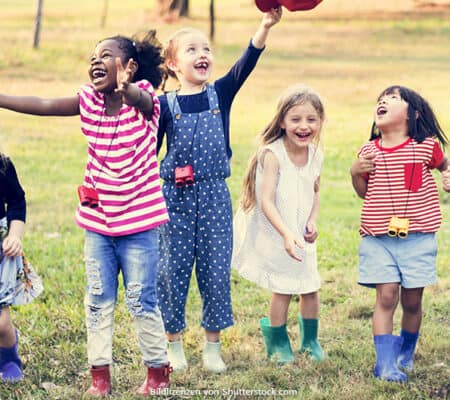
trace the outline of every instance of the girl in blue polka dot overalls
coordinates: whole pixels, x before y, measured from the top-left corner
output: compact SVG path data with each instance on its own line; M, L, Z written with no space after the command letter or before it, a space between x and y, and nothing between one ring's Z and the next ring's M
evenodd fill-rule
M180 82L179 90L160 96L161 112L158 142L158 151L166 134L166 153L161 162L160 173L163 183L163 191L169 212L170 222L161 229L160 242L160 260L158 282L158 297L169 342L168 355L174 371L186 370L187 364L181 340L182 331L186 328L185 307L194 263L197 281L203 305L201 326L205 329L206 341L203 353L203 365L206 370L217 373L227 370L220 351L220 332L233 324L230 288L230 267L232 248L232 209L230 193L225 179L230 176L230 166L229 119L232 102L237 92L253 69L263 49L270 28L280 20L282 12L280 7L264 14L260 25L245 52L227 74L212 84L208 84L213 64L213 58L207 37L200 31L191 28L183 29L175 33L169 41L165 51L165 57L168 73Z

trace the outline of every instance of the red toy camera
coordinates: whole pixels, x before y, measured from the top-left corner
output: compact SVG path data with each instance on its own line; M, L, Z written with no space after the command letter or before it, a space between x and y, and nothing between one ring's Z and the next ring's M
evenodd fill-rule
M78 187L78 194L80 202L82 206L86 206L92 208L97 208L99 204L99 200L98 195L95 189L93 188L89 188L85 186L82 185Z
M189 164L183 167L176 167L175 170L175 185L179 188L180 188L186 185L190 185L194 184L194 176L193 167Z

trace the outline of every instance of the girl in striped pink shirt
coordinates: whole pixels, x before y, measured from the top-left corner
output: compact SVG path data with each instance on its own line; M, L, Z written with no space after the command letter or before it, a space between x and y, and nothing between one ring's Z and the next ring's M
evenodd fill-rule
M80 115L82 132L88 142L88 157L83 184L78 189L80 204L76 213L76 223L85 230L85 255L87 286L85 299L88 359L91 366L92 384L87 393L94 396L104 396L111 392L111 385L109 367L112 362L112 340L114 313L118 286L118 273L122 272L126 293L126 301L135 323L144 363L148 367L146 380L138 390L139 394L148 395L168 386L170 369L166 352L165 332L156 297L156 270L158 258L158 234L155 228L169 220L160 186L156 147L160 105L154 89L160 85L162 78L161 47L153 31L149 31L142 39L116 36L98 42L91 58L89 71L90 83L83 85L77 94L71 97L52 99L0 95L0 107L27 114L68 116Z
M376 301L373 316L373 331L376 354L375 377L389 381L404 382L408 379L404 371L411 371L422 317L422 298L424 287L437 283L436 264L437 245L435 235L441 224L442 216L440 211L438 190L430 170L437 168L443 173L443 189L450 192L448 159L443 152L447 139L427 101L414 91L402 86L391 86L382 92L377 102L370 141L362 146L358 154L358 158L351 167L352 183L357 194L364 199L361 216L360 232L362 236L359 252L359 284L376 288ZM393 317L399 301L403 310L400 336L393 335Z

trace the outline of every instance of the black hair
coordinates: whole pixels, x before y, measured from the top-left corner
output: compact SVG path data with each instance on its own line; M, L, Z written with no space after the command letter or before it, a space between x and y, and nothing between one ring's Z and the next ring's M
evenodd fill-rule
M436 137L444 148L448 144L448 140L437 119L430 105L423 97L413 90L400 85L394 85L387 88L378 96L378 100L387 95L398 93L403 100L408 103L407 118L408 116L408 136L420 143L424 141L428 137ZM373 122L370 139L371 140L378 138L380 134L378 129Z
M162 45L156 37L156 30L150 30L141 34L136 34L129 38L125 36L118 35L101 40L113 40L117 42L119 47L124 53L124 57L123 61L126 62L131 58L137 62L138 66L138 71L134 74L132 82L135 82L144 79L148 80L152 84L154 88L158 88L162 82L163 72L163 66Z

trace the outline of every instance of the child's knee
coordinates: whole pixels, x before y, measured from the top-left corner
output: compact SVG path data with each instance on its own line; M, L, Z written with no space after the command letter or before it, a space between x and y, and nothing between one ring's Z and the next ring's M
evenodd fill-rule
M385 289L377 291L377 296L376 301L378 305L384 309L391 309L396 307L398 303L399 299L398 289L388 288L383 288Z
M414 301L409 300L408 302L404 302L402 303L402 307L404 312L410 314L420 314L422 311L421 303L420 299L418 299Z

